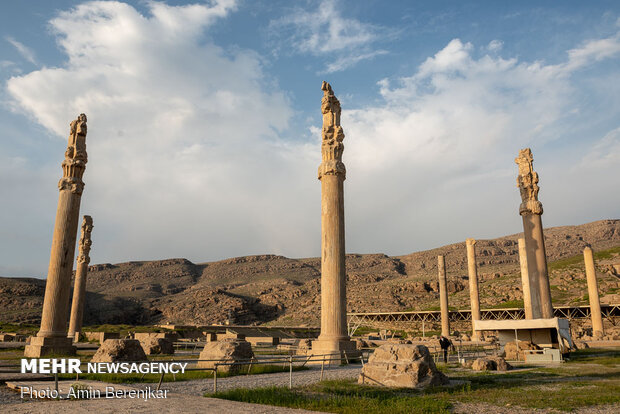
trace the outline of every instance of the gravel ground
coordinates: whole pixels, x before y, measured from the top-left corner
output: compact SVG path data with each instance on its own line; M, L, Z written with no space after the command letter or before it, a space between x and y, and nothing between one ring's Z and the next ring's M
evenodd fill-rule
M299 410L287 408L245 403L186 395L170 394L166 400L121 399L71 400L13 403L0 406L0 412L15 414L32 414L36 413L47 414L57 413L68 414L81 414L87 412L102 414L130 413L161 414L172 413L176 414L185 413L216 413L223 414L230 413L249 414L312 413L311 411Z
M224 378L218 378L217 383L218 392L237 388L258 388L272 386L289 386L289 372L283 373L276 373L252 375L243 375ZM199 380L184 381L163 383L161 389L166 389L173 393L201 396L208 392L213 392L213 379L203 379ZM323 380L347 379L357 378L361 371L361 364L341 367L331 368L325 368ZM308 385L319 382L321 377L320 368L312 366L311 370L292 372L293 386ZM148 386L153 387L153 384L125 384L132 387L141 388Z
M483 403L465 403L455 402L452 412L460 414L478 414L482 413L489 414L527 414L532 413L549 414L553 413L556 414L562 412L554 409L537 409L516 407L504 406L499 406ZM593 407L586 407L575 409L571 412L578 414L615 414L620 412L620 404L612 404Z
M0 412L4 412L3 404L21 403L22 401L19 393L13 390L9 389L6 385L2 384L0 387Z

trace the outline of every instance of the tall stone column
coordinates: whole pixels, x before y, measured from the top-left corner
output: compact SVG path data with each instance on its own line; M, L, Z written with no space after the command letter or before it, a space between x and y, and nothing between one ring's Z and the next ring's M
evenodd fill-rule
M554 318L548 274L542 222L543 209L542 204L538 199L538 175L533 169L533 158L530 148L520 150L519 156L514 160L518 164L519 172L517 184L520 190L522 201L519 211L523 221L525 243L526 247L528 267L528 274L530 282L530 294L533 318Z
M448 298L447 285L446 274L445 257L442 255L438 255L438 272L440 300L441 320L441 335L447 337L450 335L449 312Z
M584 258L587 282L590 307L593 336L598 339L604 335L604 330L597 284L596 272L594 264L593 251L590 247L586 247L583 252Z
M93 226L92 216L84 215L81 229L81 236L79 242L79 252L77 262L77 266L74 285L73 296L69 326L68 337L77 342L82 328L84 303L85 303L86 283L88 268L90 261L89 253L92 245L91 234Z
M482 340L481 332L475 331L473 321L481 319L480 310L479 292L477 268L475 246L476 240L469 238L466 241L466 245L468 265L468 271L469 283L472 325L472 336L478 340Z
M530 281L528 271L527 250L526 252L525 239L520 237L518 240L518 246L520 265L522 285L524 307L525 319L533 319L532 307L531 294Z
M321 256L321 332L317 340L312 343L312 354L330 354L355 351L355 344L348 337L346 317L346 280L345 257L344 204L343 183L347 172L342 161L344 132L340 124L341 107L329 84L323 81L322 88L324 94L321 104L323 116L322 139L322 162L318 169L318 178L321 182L322 195L321 210L322 225Z
M48 271L42 314L41 327L36 337L31 337L30 344L26 346L24 353L25 357L39 357L50 354L74 355L76 349L72 344L72 340L67 337L67 321L71 278L73 266L81 197L84 185L82 178L87 162L86 144L87 120L85 114L80 114L77 119L71 122L67 149L65 153L65 159L62 164L63 176L59 182L59 198Z

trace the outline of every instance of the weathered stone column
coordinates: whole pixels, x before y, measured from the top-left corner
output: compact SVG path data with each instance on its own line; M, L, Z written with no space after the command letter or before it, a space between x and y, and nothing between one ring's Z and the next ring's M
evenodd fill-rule
M84 215L81 230L81 236L79 242L79 252L78 256L73 295L68 335L68 337L77 342L82 328L84 303L85 303L86 283L88 268L90 261L89 253L92 245L91 234L93 226L92 216Z
M26 346L24 353L25 357L39 357L49 354L59 354L70 355L75 354L75 348L72 344L72 340L67 337L67 321L71 278L73 266L81 197L84 185L82 178L87 162L86 144L87 122L85 114L80 114L77 119L71 122L67 149L65 153L65 159L62 164L63 176L60 180L58 186L60 192L51 250L42 314L41 327L36 337L31 337L30 344Z
M596 274L593 255L593 250L589 247L585 247L583 252L584 256L585 267L587 282L590 307L593 337L600 339L604 334L604 330L599 298Z
M438 272L440 300L441 320L441 335L447 337L450 335L449 312L448 298L447 285L446 275L445 258L443 255L438 255Z
M318 170L318 178L321 182L322 193L321 214L322 221L321 260L321 332L317 341L312 342L312 354L328 354L355 351L355 343L350 340L347 330L346 313L346 279L345 256L344 204L343 183L347 172L342 161L344 132L340 124L341 107L329 84L323 81L322 88L324 94L321 104L323 116L322 139L322 162Z
M481 332L474 330L474 325L473 320L481 320L480 311L479 290L476 257L475 246L476 240L469 238L466 241L466 245L468 265L468 271L469 283L472 325L472 336L478 340L482 340Z
M528 268L527 253L524 238L518 238L518 246L520 265L522 286L524 307L525 319L533 319L531 296L530 279L529 280Z
M522 201L519 211L523 221L525 243L527 252L528 272L530 283L530 294L533 318L554 318L548 274L545 247L541 215L543 214L542 202L538 201L538 175L533 169L533 157L530 149L526 148L520 151L519 155L515 160L519 168L519 175L517 179L517 185L520 190Z

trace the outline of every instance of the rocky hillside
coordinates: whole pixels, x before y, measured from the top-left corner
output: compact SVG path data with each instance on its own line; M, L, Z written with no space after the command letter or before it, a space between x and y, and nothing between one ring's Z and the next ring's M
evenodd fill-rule
M267 323L318 326L320 315L320 258L294 259L273 255L259 255L195 264L185 259L179 259L94 265L89 267L85 324L119 323L144 324L167 322L186 324L205 324L222 322L229 318L237 324ZM348 294L348 311L383 311L436 309L438 305L437 280L437 255L445 254L449 279L450 305L459 308L469 308L466 252L464 242L392 258L383 254L347 254ZM613 265L620 264L620 220L604 220L577 226L547 228L545 233L554 305L587 303L583 262L580 258L583 247L590 243L597 253L602 302L619 302L620 280ZM522 303L516 234L491 240L479 240L476 245L481 283L481 301L483 307L518 306ZM0 278L0 322L39 322L45 281L37 279L15 278Z

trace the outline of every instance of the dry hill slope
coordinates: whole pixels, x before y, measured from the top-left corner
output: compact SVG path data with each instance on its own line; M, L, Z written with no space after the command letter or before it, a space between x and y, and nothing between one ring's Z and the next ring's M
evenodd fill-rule
M273 255L259 255L195 264L185 259L179 259L94 265L89 268L85 324L118 323L141 324L168 322L187 324L204 324L220 322L231 316L235 322L244 324L263 323L319 325L320 258L294 259ZM348 311L389 311L433 308L437 306L436 257L440 254L446 255L451 307L468 308L466 257L464 242L392 258L383 254L347 254L348 294ZM607 250L598 261L602 302L619 302L620 279L611 272L605 273L615 263L620 263L620 220L603 220L582 225L550 228L545 230L547 251L550 262L551 281L554 304L585 303L585 280L579 258L584 246L590 243L597 252ZM480 240L477 244L482 306L518 305L521 298L516 234L491 240ZM39 322L45 281L37 279L0 278L0 322Z

